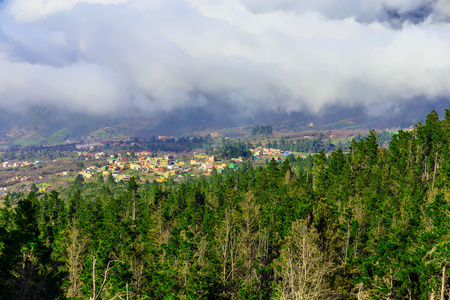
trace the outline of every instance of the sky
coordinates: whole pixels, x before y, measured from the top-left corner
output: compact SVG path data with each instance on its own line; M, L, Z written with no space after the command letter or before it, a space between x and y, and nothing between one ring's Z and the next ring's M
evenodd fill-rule
M305 109L316 111L327 105L362 105L375 113L412 99L422 98L428 101L450 96L450 0L444 0L228 0L0 0L0 107L6 109L25 110L36 105L49 105L78 112L97 114L119 113L127 109L144 113L151 113L185 107L200 107L219 101L234 105L243 116L250 116L258 110L267 110L293 112Z

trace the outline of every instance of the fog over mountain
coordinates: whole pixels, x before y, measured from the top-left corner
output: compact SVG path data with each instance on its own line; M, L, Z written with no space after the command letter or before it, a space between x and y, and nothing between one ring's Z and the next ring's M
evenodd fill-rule
M117 115L125 112L146 115L200 110L205 115L217 105L221 110L212 113L232 120L236 118L254 118L270 112L280 115L306 111L314 113L330 107L356 107L369 116L379 116L408 106L409 101L433 103L450 100L450 2L442 0L318 0L314 1L272 0L54 0L2 0L0 4L0 106L5 110L22 111L40 105L97 115Z

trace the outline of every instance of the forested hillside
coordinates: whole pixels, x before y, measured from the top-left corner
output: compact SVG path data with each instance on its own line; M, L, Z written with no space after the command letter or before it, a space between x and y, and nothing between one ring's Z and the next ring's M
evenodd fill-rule
M393 137L388 149L379 147L375 131L358 142L353 142L348 153L337 150L327 157L323 152L306 159L292 157L278 164L273 160L265 167L252 167L247 161L239 169L179 183L170 182L166 184L140 183L133 178L124 184L100 180L91 183L75 182L69 189L38 196L33 192L18 201L11 196L0 214L0 299L316 299L448 299L450 286L448 266L450 259L450 110L446 110L445 120L440 121L435 111L428 115L425 124L418 124L412 131L399 133Z

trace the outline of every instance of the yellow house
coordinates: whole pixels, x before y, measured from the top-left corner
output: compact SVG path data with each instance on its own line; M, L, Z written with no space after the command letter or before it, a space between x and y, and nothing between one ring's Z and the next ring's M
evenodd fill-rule
M21 179L21 176L16 176L12 177L10 181L17 181Z
M92 174L90 173L85 173L85 178L92 178Z
M161 159L162 160L164 159L161 157L152 157L147 160L152 164L156 164L155 165L159 163Z
M142 168L141 167L139 164L133 163L131 164L130 165L130 169L134 170Z
M175 171L167 171L169 172L165 172L164 175L165 178L171 178L174 174L175 176Z

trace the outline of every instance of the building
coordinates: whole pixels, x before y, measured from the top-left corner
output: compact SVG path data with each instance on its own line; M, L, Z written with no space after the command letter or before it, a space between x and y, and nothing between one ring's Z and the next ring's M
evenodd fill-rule
M135 170L140 170L142 168L141 165L140 165L136 163L131 163L130 165L130 169Z
M131 177L131 175L125 174L121 175L118 175L117 178L118 181L123 180L129 180Z
M77 150L84 149L88 149L99 148L103 146L104 145L100 142L89 142L91 143L79 144L78 144L75 146Z
M207 162L202 164L202 169L205 170L212 169L213 167L213 163L211 162Z

